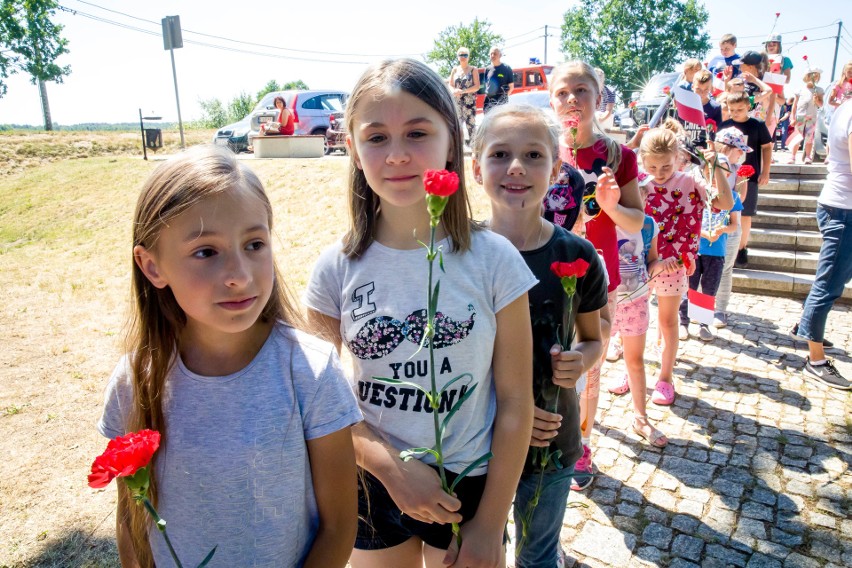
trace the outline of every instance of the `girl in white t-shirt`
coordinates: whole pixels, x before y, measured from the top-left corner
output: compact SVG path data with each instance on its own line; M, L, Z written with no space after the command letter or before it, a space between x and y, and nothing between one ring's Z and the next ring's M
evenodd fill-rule
M418 61L401 59L375 64L359 79L348 102L347 115L351 161L349 181L350 226L342 241L325 250L315 266L305 297L310 319L340 346L346 345L353 362L353 383L366 422L353 430L357 461L363 472L359 498L359 530L351 560L353 568L384 566L499 565L503 560L505 523L526 455L532 428L532 343L527 291L537 282L518 252L506 239L473 224L464 184L463 143L455 102L439 75ZM430 268L421 241L427 241L431 230L423 177L424 171L445 169L459 174L462 179L440 218L436 238L443 250L441 262L439 299L432 360L428 349L418 350L426 322L426 285ZM476 385L476 389L452 415L443 438L443 463L449 478L463 477L452 497L443 491L433 456L427 452L404 462L399 452L411 448L432 448L436 443L432 411L415 385L429 389L433 368L439 387L460 376L441 399L440 415L445 418L451 405ZM460 551L449 523L462 523ZM495 457L483 465L475 461L491 449ZM376 377L409 382L393 385Z

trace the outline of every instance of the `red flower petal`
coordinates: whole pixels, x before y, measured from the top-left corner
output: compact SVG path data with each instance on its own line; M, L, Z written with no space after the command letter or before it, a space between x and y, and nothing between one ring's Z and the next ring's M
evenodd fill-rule
M808 56L806 55L804 55L803 58L803 60L807 61L808 60Z
M808 37L807 39L807 36L803 36L802 40L800 41L807 41Z
M556 261L551 264L551 270L558 278L575 277L580 277L585 275L589 266L588 262L582 259L576 259L575 261L569 262L560 262Z
M428 194L445 197L449 196L457 191L459 184L459 180L458 175L454 172L450 172L446 170L426 170L423 175L424 185L425 190Z
M738 168L737 172L737 176L740 177L747 178L752 176L756 173L753 167L749 165L743 165Z
M96 457L91 467L91 473L88 477L89 486L95 488L102 488L109 484L113 478L131 476L139 470L149 464L160 443L160 433L152 430L141 430L110 440L104 453Z

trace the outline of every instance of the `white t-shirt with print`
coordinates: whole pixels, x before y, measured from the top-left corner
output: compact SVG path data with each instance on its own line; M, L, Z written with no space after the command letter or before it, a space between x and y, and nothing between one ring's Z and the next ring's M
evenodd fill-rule
M396 450L435 446L433 414L422 392L409 384L390 385L374 378L385 377L413 383L430 390L429 349L418 350L426 315L428 267L424 249L398 250L374 242L359 259L346 258L339 242L323 251L310 278L304 300L309 308L339 320L341 336L354 361L353 387L366 422ZM432 284L440 278L435 357L437 390L454 378L463 376L443 394L439 412L442 416L474 383L477 389L449 421L443 441L444 465L456 474L490 450L496 402L492 379L492 359L496 329L496 314L538 283L518 251L504 238L489 231L473 232L470 251L460 254L452 253L449 239L441 241L445 272L441 272L436 258ZM473 470L474 476L487 472L487 464ZM420 458L426 463L435 463L431 455Z

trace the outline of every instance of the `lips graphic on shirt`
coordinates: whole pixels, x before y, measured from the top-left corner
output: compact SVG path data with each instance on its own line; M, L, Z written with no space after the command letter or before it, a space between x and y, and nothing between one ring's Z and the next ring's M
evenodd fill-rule
M347 344L352 354L361 359L379 359L391 353L406 340L419 345L422 339L427 320L427 309L420 309L409 314L403 321L387 316L379 316L368 320ZM463 341L473 329L476 315L472 303L467 307L471 313L469 319L461 321L455 320L440 312L436 312L435 323L434 348L440 349ZM429 347L428 341L423 347Z

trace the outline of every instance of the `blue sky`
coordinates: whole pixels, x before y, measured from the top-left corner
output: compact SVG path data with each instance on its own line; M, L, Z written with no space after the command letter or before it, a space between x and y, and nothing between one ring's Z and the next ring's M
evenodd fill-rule
M138 109L176 121L177 114L169 53L163 49L159 22L166 15L180 15L187 44L175 53L182 116L185 121L200 117L199 100L217 97L225 103L241 91L254 93L272 78L283 82L300 78L313 88L350 89L369 61L404 55L417 57L428 51L439 32L449 26L469 23L476 17L491 23L492 30L507 38L504 61L513 66L522 66L533 56L544 60L544 26L549 25L548 63L561 61L557 40L563 13L577 0L538 0L529 4L506 0L461 3L438 0L422 3L393 1L351 2L273 2L206 0L179 1L59 0L60 5L77 12L57 12L71 51L58 62L71 65L72 73L62 84L47 83L54 123L69 124L84 122L125 122L138 120ZM740 37L740 46L757 48L772 28L776 12L782 12L775 30L784 34L785 52L794 61L793 84L797 86L806 67L802 55L824 70L822 85L827 85L834 49L836 35L838 19L845 19L837 70L852 57L852 6L851 0L784 1L772 0L704 0L710 14L708 26L716 50L717 38L728 31ZM8 94L0 100L0 123L42 124L38 89L23 75L8 79ZM199 43L227 46L241 52L206 47ZM227 42L220 37L272 47ZM806 34L810 41L795 45Z

